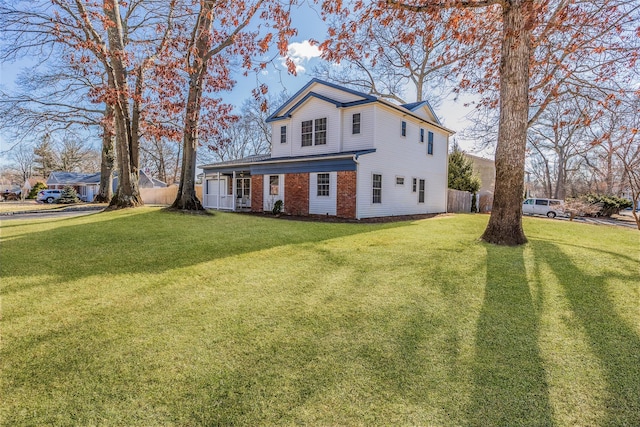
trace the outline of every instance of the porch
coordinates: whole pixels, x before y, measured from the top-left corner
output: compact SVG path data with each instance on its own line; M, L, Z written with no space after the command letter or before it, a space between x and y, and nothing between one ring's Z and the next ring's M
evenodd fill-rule
M234 171L230 173L218 172L206 174L203 179L203 205L205 208L221 210L236 211L250 210L251 206L251 179L249 171Z

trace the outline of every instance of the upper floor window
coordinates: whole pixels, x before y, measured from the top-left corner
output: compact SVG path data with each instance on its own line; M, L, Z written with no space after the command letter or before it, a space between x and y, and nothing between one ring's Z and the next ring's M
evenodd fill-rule
M352 115L352 134L360 134L361 124L361 113L357 113Z
M402 186L403 184L404 186L404 177L402 176L396 176L396 185Z
M312 119L307 121L303 121L302 124L302 137L301 142L302 146L311 146L313 143L313 123Z
M287 142L287 126L281 126L280 129L280 141L283 145L284 144Z
M402 121L401 128L401 134L404 138L406 136L407 130L407 125L406 121Z
M428 133L428 137L427 154L432 155L433 155L433 144L434 136L433 132L429 131Z
M327 140L327 118L315 119L315 145L322 145L326 144Z
M322 118L320 119L310 120L302 122L301 146L324 145L327 143L327 118Z
M378 174L373 174L372 177L372 201L374 204L381 203L382 185L382 175Z
M424 143L424 139L425 133L423 128L421 128L420 131L420 143Z
M330 177L329 173L317 173L317 196L328 196L330 195L329 191L330 187Z

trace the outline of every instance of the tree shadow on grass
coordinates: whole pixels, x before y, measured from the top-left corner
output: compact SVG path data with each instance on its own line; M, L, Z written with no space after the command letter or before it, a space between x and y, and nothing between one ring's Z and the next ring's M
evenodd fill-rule
M555 244L544 241L533 241L530 244L538 261L548 264L565 290L571 308L587 334L589 344L594 354L600 359L607 385L608 395L605 400L606 415L602 425L628 426L640 426L640 336L616 312L616 308L609 295L607 287L612 275L590 275L581 269ZM629 271L629 277L623 277L627 283L634 283L638 286L637 271Z
M539 321L526 277L522 247L509 248L487 245L487 276L484 302L477 325L476 338L476 353L473 365L474 389L468 412L469 424L481 426L512 426L521 425L544 426L553 425L552 409L550 405L548 387L538 344Z
M68 219L61 219L61 226L41 231L20 233L6 238L2 243L2 259L3 293L27 289L30 285L23 283L16 285L11 282L11 277L22 278L49 276L51 284L93 276L145 273L159 273L196 264L287 245L310 243L388 228L405 226L410 223L376 224L335 224L280 221L229 214L217 214L213 216L187 216L166 212L145 210L95 214L88 223L85 216L75 221ZM41 280L35 280L33 286L43 285Z

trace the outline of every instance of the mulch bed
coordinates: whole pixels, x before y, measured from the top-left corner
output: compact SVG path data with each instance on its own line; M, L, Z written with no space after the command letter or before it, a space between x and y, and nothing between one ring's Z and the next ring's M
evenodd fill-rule
M333 223L386 223L406 221L413 221L431 218L438 216L451 215L442 213L438 214L428 214L406 215L381 217L367 218L357 220L355 219L341 218L333 216L319 215L309 215L301 216L285 214L278 216L274 216L268 213L248 212L238 212L238 214L264 217L268 217L276 219L298 221L320 222Z

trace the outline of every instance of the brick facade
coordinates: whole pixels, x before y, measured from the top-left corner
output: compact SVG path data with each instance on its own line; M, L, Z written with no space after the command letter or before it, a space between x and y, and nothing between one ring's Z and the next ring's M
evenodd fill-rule
M293 174L286 174L284 184L285 204L284 209L286 213L294 215L309 215L309 173L295 173Z
M251 175L251 212L263 212L263 195L264 187L263 183L264 175Z
M337 171L337 205L336 209L337 217L348 218L356 218L356 171Z

